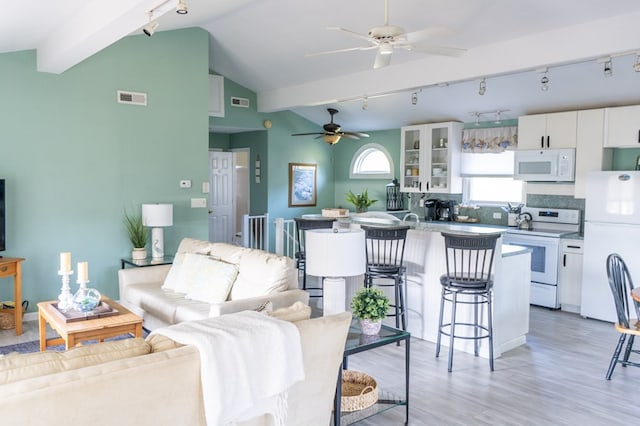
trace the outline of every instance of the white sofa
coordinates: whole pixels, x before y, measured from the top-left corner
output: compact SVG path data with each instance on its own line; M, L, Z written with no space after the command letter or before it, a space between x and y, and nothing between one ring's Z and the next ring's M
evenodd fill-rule
M24 426L37 425L61 426L87 424L94 426L128 425L145 426L206 425L200 371L200 354L194 345L182 346L163 336L154 335L146 340L132 339L82 346L61 354L51 352L0 357L0 375L7 381L0 380L0 412L3 419L12 424ZM326 426L330 421L338 370L341 362L351 316L350 312L336 315L294 322L300 332L305 380L294 383L288 390L288 410L287 425ZM272 424L271 415L260 415L237 425L242 426L266 426ZM31 377L18 379L15 371L5 371L9 364L21 364ZM37 359L49 356L51 360ZM5 379L12 376L14 380Z
M149 330L186 321L195 320L246 310L257 309L268 301L276 309L291 305L297 301L308 304L309 297L308 293L298 288L298 276L294 261L290 258L259 250L245 248L223 243L212 243L207 241L185 238L181 242L178 248L174 264L122 269L118 271L120 303L144 319L144 327ZM214 303L186 298L184 293L168 290L162 287L169 273L174 274L184 256L213 258L237 266L237 275L233 281L226 300ZM176 281L186 281L194 279L192 275Z

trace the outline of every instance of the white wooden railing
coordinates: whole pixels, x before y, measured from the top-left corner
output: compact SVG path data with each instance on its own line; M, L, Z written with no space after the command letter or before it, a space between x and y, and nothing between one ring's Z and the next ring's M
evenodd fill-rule
M269 251L269 230L270 226L268 212L263 215L257 215L251 216L247 215L243 215L242 234L242 243L243 247L254 248Z
M275 253L281 255L287 256L293 259L295 255L297 235L295 228L295 221L291 219L276 218L274 221L275 227Z

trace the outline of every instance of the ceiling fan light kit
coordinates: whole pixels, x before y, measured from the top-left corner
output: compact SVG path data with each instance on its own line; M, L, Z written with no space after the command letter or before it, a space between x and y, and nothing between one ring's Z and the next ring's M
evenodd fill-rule
M324 132L300 133L293 134L290 136L300 136L317 135L317 138L322 138L327 144L333 145L339 142L342 137L346 137L352 139L358 139L370 136L367 133L342 131L340 124L334 123L334 115L340 112L336 109L332 108L327 108L331 118L330 122L323 125Z

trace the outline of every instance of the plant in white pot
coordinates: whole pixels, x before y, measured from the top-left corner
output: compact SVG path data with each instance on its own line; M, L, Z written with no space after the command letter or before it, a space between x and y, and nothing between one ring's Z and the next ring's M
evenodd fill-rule
M137 260L145 259L147 256L146 248L147 238L147 231L143 225L142 216L140 215L130 215L125 210L124 217L125 224L130 241L133 247L132 252L132 259Z
M376 335L381 329L382 319L386 317L389 307L389 298L379 289L371 287L365 287L356 292L351 302L351 308L353 316L358 319L363 333L369 335Z

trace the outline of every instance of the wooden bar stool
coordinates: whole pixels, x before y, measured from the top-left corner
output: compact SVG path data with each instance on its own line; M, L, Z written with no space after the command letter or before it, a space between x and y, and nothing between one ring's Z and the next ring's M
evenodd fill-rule
M406 306L404 282L405 283L403 260L406 237L409 226L385 227L361 226L365 233L366 267L364 286L369 287L374 285L378 287L394 287L394 299L390 305L394 312L387 315L395 317L395 327L406 331Z
M478 357L479 349L479 340L487 338L489 343L489 356L490 370L494 371L493 354L492 302L492 289L493 285L492 268L496 243L501 233L478 235L461 235L442 232L445 242L446 273L440 277L442 289L436 350L436 357L439 356L442 334L449 336L448 372L452 371L453 351L455 338L474 340L474 354ZM458 304L473 305L473 322L458 322L456 318L456 309ZM449 323L443 323L445 302L451 303L451 315ZM486 325L479 320L479 308L483 305L487 306ZM471 328L472 333L455 333L461 329L467 331Z
M310 297L314 297L318 298L322 297L322 287L313 287L307 288L306 279L306 264L305 241L305 231L311 229L317 229L332 228L333 224L336 220L335 218L294 218L296 225L296 251L295 256L297 269L303 272L303 290L310 292ZM315 292L312 295L311 291Z

